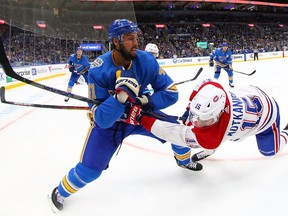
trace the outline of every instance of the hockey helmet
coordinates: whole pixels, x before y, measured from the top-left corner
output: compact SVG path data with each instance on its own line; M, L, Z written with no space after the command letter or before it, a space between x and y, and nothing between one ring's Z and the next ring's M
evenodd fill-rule
M216 123L219 119L220 113L224 110L226 101L226 95L223 89L217 87L212 84L208 84L199 90L199 91L196 95L192 100L190 106L190 114L189 118L192 123L197 120L206 121L212 119L213 119L212 123Z
M140 30L138 27L138 25L129 20L125 19L117 19L111 23L109 28L108 37L111 42L112 38L116 38L120 41L123 34L133 33L134 32L138 33Z
M150 43L148 43L145 48L145 51L152 53L156 58L159 56L159 50L156 44Z
M224 42L219 46L224 47L229 47L229 44L226 42Z

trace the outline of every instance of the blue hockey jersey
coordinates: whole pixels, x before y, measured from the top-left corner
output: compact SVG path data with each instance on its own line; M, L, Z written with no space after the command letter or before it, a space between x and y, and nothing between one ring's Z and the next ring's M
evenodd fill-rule
M70 55L70 57L68 59L67 63L70 65L74 66L75 70L74 72L76 73L80 73L85 67L88 69L90 68L90 64L87 57L85 56L87 55L82 54L81 59L78 60L77 58L77 54L73 53L75 54Z
M116 100L113 96L115 91L116 73L119 68L113 63L112 52L108 52L95 59L89 71L89 97L98 101L103 101L97 108L94 115L95 122L101 127L106 128L111 126L120 118L124 111L125 106ZM172 80L164 70L159 65L155 58L149 53L137 49L137 57L133 60L131 62L127 70L133 71L140 86L139 96L141 96L145 90L146 87L150 84L154 90L154 94L150 97L155 110L163 109L175 103L178 99L178 91ZM90 108L94 104L89 104Z
M227 49L226 52L223 52L222 48L217 48L211 53L210 58L211 59L212 59L217 63L215 64L219 63L224 66L228 65L232 65L232 54L231 50Z

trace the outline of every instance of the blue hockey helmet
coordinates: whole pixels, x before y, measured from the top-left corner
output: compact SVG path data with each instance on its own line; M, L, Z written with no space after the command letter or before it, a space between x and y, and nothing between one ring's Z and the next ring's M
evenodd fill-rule
M116 38L121 41L121 36L124 34L132 33L134 32L138 33L140 31L137 24L136 24L129 20L125 19L117 19L110 24L108 36L109 40L112 40L112 38Z
M224 47L229 47L229 44L226 42L224 42L219 46Z

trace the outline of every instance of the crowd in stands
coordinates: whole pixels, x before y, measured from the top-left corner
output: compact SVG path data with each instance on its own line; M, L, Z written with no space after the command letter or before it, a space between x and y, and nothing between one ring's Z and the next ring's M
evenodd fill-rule
M159 17L149 18L149 23L145 23L145 17L137 17L138 22L142 33L139 44L139 49L144 50L146 43L154 43L158 45L160 52L159 58L165 58L206 56L225 39L229 42L233 54L250 53L256 48L261 52L268 52L286 50L288 45L287 26L280 27L272 20L261 16L261 23L258 18L257 23L252 27L249 26L250 18L245 17L239 23L239 18L227 18L225 14L222 17L210 15L208 21L207 16L191 16L177 17L177 23L175 23L175 17L166 17L166 19L161 18L166 27L157 29L155 25ZM109 49L107 41L103 40L103 35L99 41L96 37L94 41L84 40L78 41L73 35L68 32L62 31L56 37L43 34L35 33L15 27L10 27L8 24L0 25L0 33L9 59L14 65L43 64L65 63L70 55L75 52L80 43L90 43L101 42L105 48L103 52ZM89 57L91 61L101 53L90 52L85 54ZM197 42L208 42L209 47L205 48L197 47ZM212 20L210 27L203 27L203 23L208 22Z

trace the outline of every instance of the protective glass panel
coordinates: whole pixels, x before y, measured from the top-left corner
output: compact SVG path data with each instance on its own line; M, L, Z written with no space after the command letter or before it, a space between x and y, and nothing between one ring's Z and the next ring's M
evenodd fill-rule
M67 59L81 44L94 46L90 49L84 51L91 61L92 59L109 50L108 37L108 31L110 23L116 19L128 19L136 23L133 2L125 2L111 1L105 2L101 1L61 0L1 0L0 15L0 33L9 59L12 64L17 65L62 63L67 61Z

